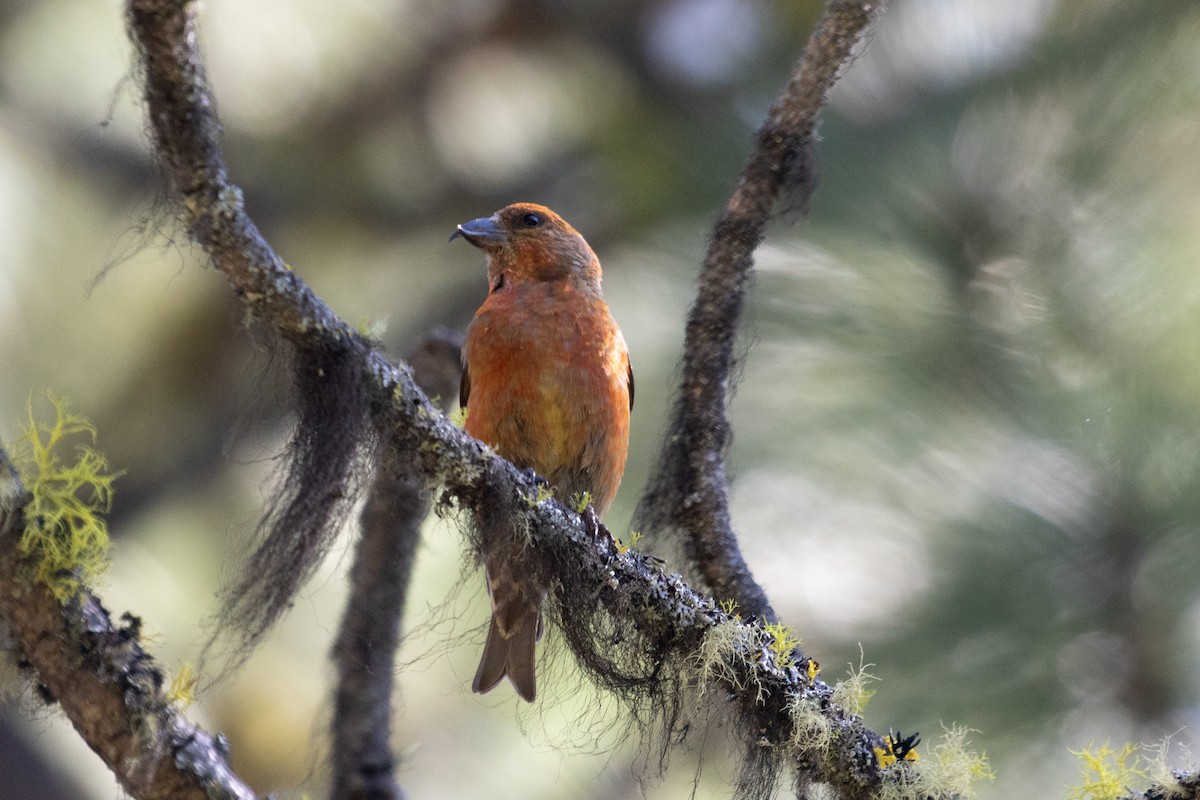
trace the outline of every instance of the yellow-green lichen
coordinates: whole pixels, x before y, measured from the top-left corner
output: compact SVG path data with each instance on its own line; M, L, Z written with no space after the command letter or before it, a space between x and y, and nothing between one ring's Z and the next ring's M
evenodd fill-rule
M801 644L801 640L795 636L789 626L776 622L764 625L764 630L771 638L768 647L775 657L776 664L781 668L785 669L793 665L793 651Z
M387 319L379 317L372 318L363 316L359 318L356 329L359 334L368 339L375 341L381 340L386 333L387 329Z
M640 540L642 535L640 531L635 530L630 532L630 538L628 546L619 538L614 539L615 546L618 553L623 555L636 546Z
M1145 782L1147 772L1142 758L1138 753L1139 745L1127 744L1116 750L1106 743L1098 748L1091 746L1079 751L1070 751L1079 761L1081 782L1067 792L1067 800L1116 800L1125 795L1134 782Z
M535 495L525 495L524 498L527 504L532 508L545 501L553 498L555 493L553 488L539 483Z
M95 442L95 429L86 419L73 413L66 401L47 395L53 407L54 419L47 424L36 419L31 400L28 412L28 426L13 448L18 469L30 499L24 511L26 523L19 542L19 549L36 563L36 580L46 584L61 602L73 597L83 584L89 584L107 569L109 540L104 514L110 509L113 482L121 473L109 472L107 460L102 454L84 444L75 444L73 450L68 448L68 440L89 439Z
M175 703L183 709L187 708L195 701L195 693L198 681L197 675L189 663L183 662L172 678L164 697L170 702Z
M570 499L572 506L577 513L582 514L588 506L592 504L593 500L592 494L587 491L573 493Z
M738 604L736 600L729 598L725 599L721 600L720 605L721 610L728 615L736 620L741 621L741 615L737 612Z

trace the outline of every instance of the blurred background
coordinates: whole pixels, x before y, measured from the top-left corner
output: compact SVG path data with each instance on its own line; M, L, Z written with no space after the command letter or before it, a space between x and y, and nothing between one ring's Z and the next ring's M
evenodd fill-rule
M864 51L842 78L822 127L822 179L808 221L780 219L763 247L743 341L744 379L734 401L735 518L751 567L831 682L864 660L879 680L866 722L937 740L943 724L966 724L997 772L980 797L1060 798L1077 778L1072 748L1172 737L1171 763L1182 764L1200 721L1200 157L1200 7L1192 0L893 0ZM550 204L586 235L605 265L606 293L632 350L639 385L630 466L608 525L624 533L664 422L683 325L709 224L731 189L757 125L803 47L821 3L742 0L511 0L207 0L202 32L232 172L267 239L345 320L369 326L399 355L437 324L463 328L486 291L481 254L447 238L455 224L520 199ZM222 579L255 523L288 429L279 370L224 283L174 225L146 139L120 4L114 0L3 0L0 4L0 438L18 437L29 398L50 389L94 421L120 479L111 521L116 547L102 593L111 610L140 614L169 670L196 661ZM506 687L480 699L469 692L486 616L481 575L464 572L461 537L452 522L431 520L420 553L396 702L400 779L413 798L623 798L640 792L613 700L579 691L568 658L548 647L552 677L536 708L521 708ZM322 797L330 686L329 644L341 613L346 554L336 552L245 669L204 691L190 715L230 738L235 768L261 792ZM0 798L114 797L115 782L60 718L28 695L0 704L0 776ZM716 732L678 755L649 798L687 797L700 755L706 760L697 797L726 797L733 774Z

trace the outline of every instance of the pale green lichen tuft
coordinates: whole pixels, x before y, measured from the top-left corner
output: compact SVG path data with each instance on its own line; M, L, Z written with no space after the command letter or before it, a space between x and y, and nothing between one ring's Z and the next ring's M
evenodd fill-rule
M877 677L867 671L874 665L869 663L864 663L861 657L857 669L853 664L849 664L848 676L833 687L832 701L851 715L861 715L874 693L873 689L868 688L871 683L878 681Z
M1188 764L1194 764L1194 760L1188 746L1172 741L1170 736L1162 738L1157 744L1143 746L1147 756L1143 759L1146 776L1150 783L1164 788L1164 798L1182 797L1185 793L1179 786L1178 777L1170 764L1170 756L1173 746L1178 754L1176 760Z
M712 681L721 681L738 688L743 688L738 670L733 667L736 662L745 662L745 652L749 643L744 626L733 620L719 623L706 632L699 648L692 656L692 665L695 670L700 695L704 694Z
M714 682L721 683L739 692L745 691L752 686L760 699L765 693L765 688L758 678L752 655L761 652L761 645L757 629L735 620L730 620L716 624L707 631L698 650L692 656L691 665L695 673L699 697L703 697Z
M833 722L821 709L815 700L799 695L791 695L786 708L792 722L792 733L786 745L801 755L819 755L826 752L833 740Z
M878 794L879 800L937 800L944 798L967 800L976 796L976 784L981 780L992 780L994 775L986 756L969 749L968 737L972 730L961 726L946 728L942 740L921 758L908 759L893 761Z

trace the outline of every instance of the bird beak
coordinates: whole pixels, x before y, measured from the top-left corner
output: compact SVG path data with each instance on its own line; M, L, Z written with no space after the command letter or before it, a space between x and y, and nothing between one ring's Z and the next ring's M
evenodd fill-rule
M458 225L456 231L451 235L449 242L460 236L476 247L483 247L490 242L499 242L505 239L505 234L493 217L475 219Z

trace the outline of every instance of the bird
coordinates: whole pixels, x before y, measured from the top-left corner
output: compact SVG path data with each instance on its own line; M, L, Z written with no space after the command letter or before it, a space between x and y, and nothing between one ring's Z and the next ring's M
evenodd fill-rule
M518 467L532 470L547 480L559 500L578 503L589 499L595 515L602 519L614 500L625 468L635 383L626 342L603 296L601 263L581 234L551 209L532 203L514 203L488 216L459 224L449 240L461 237L486 255L488 293L468 327L464 343L460 403L466 414L464 429ZM523 565L522 544L510 529L499 546L484 546L484 561L492 615L482 656L471 689L486 694L507 676L518 696L532 704L536 696L535 655L542 628L541 607L546 588L535 584Z

